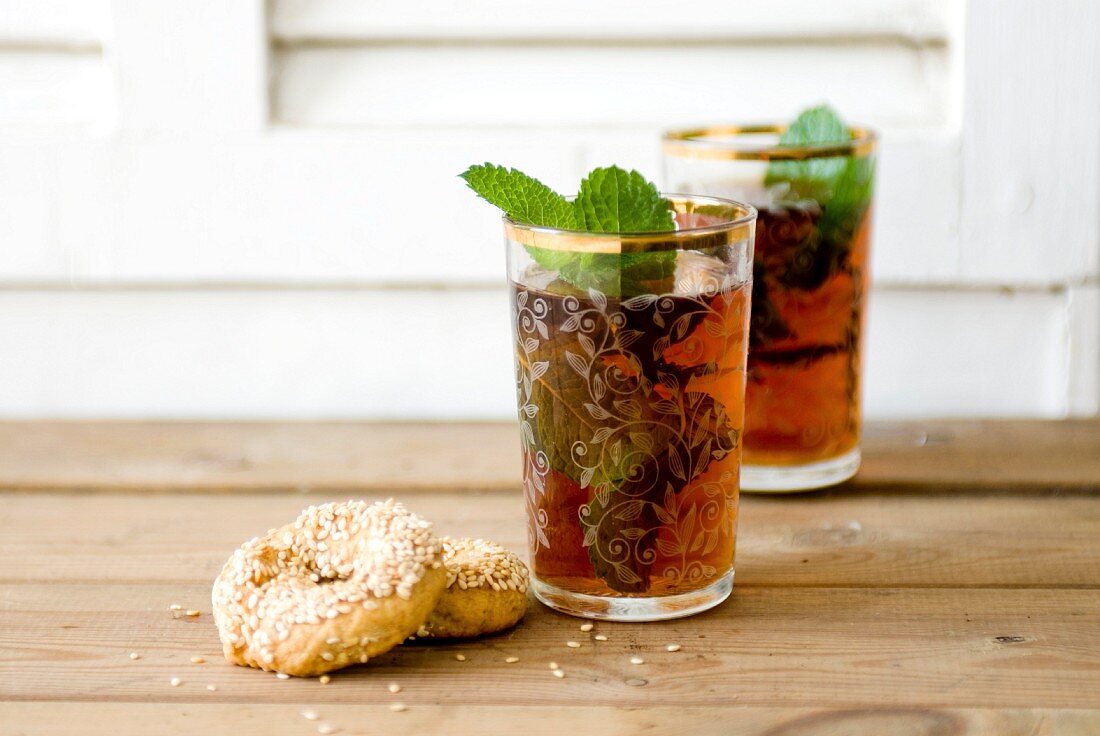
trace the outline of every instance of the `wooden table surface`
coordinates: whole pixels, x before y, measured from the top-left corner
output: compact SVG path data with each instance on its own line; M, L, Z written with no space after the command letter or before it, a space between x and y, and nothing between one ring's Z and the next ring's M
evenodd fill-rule
M288 679L225 664L210 614L209 585L231 551L247 538L290 520L307 504L351 496L378 499L394 493L447 534L489 536L522 551L524 531L515 428L507 425L0 423L0 733L6 734L316 734L322 722L341 734L413 733L636 734L1099 734L1100 725L1100 421L1070 422L933 422L871 426L865 442L866 467L855 481L827 492L742 499L735 592L725 604L697 617L659 624L597 623L608 642L596 642L577 628L581 622L534 605L522 626L501 635L467 643L403 647L367 665L336 673L331 683ZM170 604L203 611L199 617L173 617ZM564 680L550 676L551 659L567 672ZM404 689L395 697L386 688L396 680ZM316 722L299 715L309 708L320 714Z

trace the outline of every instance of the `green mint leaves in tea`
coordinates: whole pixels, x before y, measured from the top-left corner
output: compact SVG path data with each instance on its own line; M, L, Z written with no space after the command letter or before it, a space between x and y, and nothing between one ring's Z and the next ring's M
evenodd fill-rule
M524 455L524 480L535 575L553 586L596 595L654 596L700 589L726 575L732 566L742 419L749 294L747 255L741 274L731 275L732 252L720 247L708 252L665 250L625 253L598 253L510 244L529 265L512 281L518 404ZM669 202L640 173L615 167L595 169L582 182L576 197L568 199L520 172L488 164L469 168L461 177L482 197L502 209L513 222L581 233L672 233L681 224ZM701 221L709 225L720 220L718 213Z
M517 170L486 163L469 167L461 176L479 196L501 209L508 217L517 222L551 228L596 233L640 233L673 231L676 227L672 211L656 187L636 171L627 171L616 166L594 169L582 182L577 196L570 200L533 178ZM615 254L570 253L528 246L528 251L537 263L547 269L557 271L562 282L581 291L595 289L606 294L619 295L644 292L652 282L671 280L675 264L675 253Z

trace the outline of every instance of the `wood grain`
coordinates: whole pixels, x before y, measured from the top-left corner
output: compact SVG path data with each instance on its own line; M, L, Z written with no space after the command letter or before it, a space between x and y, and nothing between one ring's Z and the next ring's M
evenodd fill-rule
M910 707L1100 707L1100 652L1095 645L1100 599L1095 590L741 588L722 606L690 619L660 624L597 624L610 641L597 642L578 630L578 620L534 606L523 625L503 635L445 645L409 645L381 656L367 665L338 672L328 687L313 679L277 680L273 675L230 665L223 661L209 605L209 585L30 585L0 587L8 603L0 645L0 699L258 703L302 702L329 703L392 703L385 684L397 680L403 687L401 701L410 704L498 705L515 703L550 706L560 702L639 708L657 706L706 706L718 703L778 707L864 707L869 704ZM167 608L172 603L205 611L199 618L174 618ZM551 677L548 662L555 661L567 672L564 681ZM672 654L663 649L670 641L684 648ZM190 656L205 656L208 664L191 664ZM566 648L567 640L581 641L581 649ZM173 676L184 680L179 688L168 685ZM632 656L643 657L644 665L631 665Z
M638 734L710 736L830 736L866 733L878 736L955 736L962 734L994 734L998 736L1093 736L1100 728L1100 714L1089 711L1050 709L925 709L874 707L855 709L816 709L740 707L655 707L642 710L569 703L545 706L418 705L398 714L381 705L333 704L318 708L309 700L276 704L138 703L14 703L5 710L15 727L10 736L36 736L73 733L73 723L79 723L82 736L113 736L121 732L186 736L197 733L223 733L227 723L247 724L249 732L278 736L297 736L316 732L313 726L325 722L339 729L336 733L348 736L399 733L419 734L445 732L450 736L482 736L486 734L522 732L530 736L560 736L564 733L634 736ZM300 715L306 708L317 711L320 719L312 724Z
M597 643L572 620L535 604L520 628L478 641L401 647L367 665L337 673L327 687L314 680L286 680L224 663L209 609L210 582L233 549L247 538L288 521L305 505L351 496L381 498L394 492L448 533L492 537L518 550L525 547L524 505L514 479L513 428L507 425L20 423L0 423L0 688L0 730L5 734L120 734L220 732L317 733L299 711L312 708L340 733L515 733L671 733L787 735L1093 734L1100 725L1100 422L940 422L876 425L867 433L867 464L858 481L831 491L783 497L744 497L741 503L735 592L724 605L694 618L657 624L596 624L610 641ZM170 603L204 612L197 618L175 618ZM551 659L566 669L562 681L550 676ZM397 697L385 689L392 680L404 687ZM409 705L408 712L390 712L395 700Z
M274 490L296 492L306 490L357 493L422 490L515 489L519 478L518 434L510 423L396 424L288 422L284 423L0 422L0 490L167 491ZM836 493L906 488L926 493L971 491L1100 492L1100 420L1059 421L974 421L874 423L867 428L864 444L865 462L859 476Z
M881 494L837 495L809 494L797 497L744 497L741 503L737 557L737 586L858 587L1086 587L1100 585L1100 545L1094 544L1100 525L1100 501L1090 496L1033 497L996 494L964 495L890 492ZM206 495L82 495L34 493L4 495L0 510L0 582L115 583L210 583L234 548L247 539L293 520L306 505L342 498L336 494L261 493ZM426 491L405 499L409 507L433 520L441 531L455 535L489 537L519 551L526 548L525 517L520 492L443 493ZM49 519L49 534L44 531L33 519ZM365 498L382 499L384 494L365 494Z

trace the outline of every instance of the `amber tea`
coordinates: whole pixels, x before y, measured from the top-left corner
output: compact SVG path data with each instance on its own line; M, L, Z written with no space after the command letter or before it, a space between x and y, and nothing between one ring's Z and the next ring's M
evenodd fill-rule
M749 293L747 284L693 294L641 295L623 299L587 294L554 293L517 284L513 289L520 412L524 451L524 477L534 574L545 585L594 596L659 596L686 593L712 585L730 574L734 558Z

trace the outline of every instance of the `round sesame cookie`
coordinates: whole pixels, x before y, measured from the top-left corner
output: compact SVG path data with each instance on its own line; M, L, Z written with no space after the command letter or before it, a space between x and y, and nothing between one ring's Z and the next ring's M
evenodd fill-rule
M466 638L492 633L512 627L521 620L527 609L528 568L514 553L495 543L480 539L442 537L443 560L447 576L447 588L427 621L416 634L422 638Z
M430 524L391 499L383 504L352 501L308 507L294 522L247 542L233 554L214 583L212 594L213 612L226 659L233 663L296 676L312 676L363 662L400 644L426 620L446 586L447 576L441 561L441 546Z

